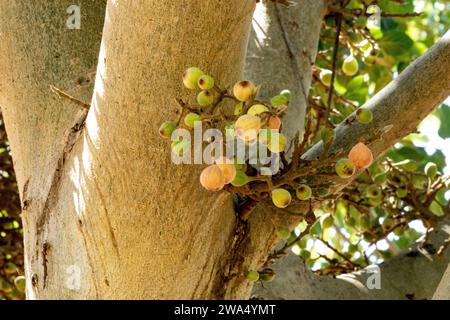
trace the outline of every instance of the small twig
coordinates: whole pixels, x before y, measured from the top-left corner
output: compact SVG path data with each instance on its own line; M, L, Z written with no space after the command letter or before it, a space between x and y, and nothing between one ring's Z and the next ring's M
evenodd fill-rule
M272 2L276 4L280 4L284 5L288 7L293 5L293 2L288 0L269 0ZM257 3L261 2L261 0L256 0L256 4Z
M360 268L361 266L355 263L349 258L345 255L340 252L335 248L332 246L326 241L320 238L315 238L318 239L339 256L342 258L355 268Z
M372 16L372 13L368 13L366 10L358 9L351 9L335 7L329 7L328 10L330 12L334 12L334 13L351 15L359 17L359 16L363 16L368 17ZM401 18L406 17L415 17L420 16L424 13L413 12L407 13L396 13L380 12L381 17L397 17Z
M50 90L54 93L59 96L67 99L71 101L84 109L88 110L90 109L90 105L77 99L76 98L61 90L52 85L50 85Z
M450 237L446 239L437 252L437 256L439 256L439 257L443 255L445 250L449 247L450 243Z

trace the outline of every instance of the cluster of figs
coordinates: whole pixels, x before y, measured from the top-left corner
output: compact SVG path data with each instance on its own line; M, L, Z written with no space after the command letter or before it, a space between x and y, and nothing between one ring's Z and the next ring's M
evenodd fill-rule
M244 80L236 83L232 89L232 97L237 103L235 110L236 121L228 124L226 128L233 128L234 138L239 139L246 144L251 144L257 142L264 144L271 153L283 153L286 148L286 138L280 131L282 124L280 116L287 108L291 99L291 94L290 90L284 90L269 100L264 102L255 100L258 89L251 81ZM251 182L253 178L246 174L246 164L238 164L235 159L229 159L225 157L219 157L214 163L203 170L200 176L200 183L207 191L218 191L223 189L226 185L230 184L236 187L241 187ZM189 112L184 118L184 126L191 129L202 123L202 108L209 107L216 103L215 93L223 92L216 86L214 78L194 66L185 71L183 78L183 83L186 88L199 91L197 95L198 112ZM373 161L372 151L361 141L353 147L346 158L338 160L335 165L336 174L343 179L351 178L358 170L367 168ZM291 204L292 196L289 190L282 188L276 188L271 191L272 203L279 208L286 208ZM309 200L313 195L312 189L308 185L302 184L295 189L296 198L303 201ZM168 120L161 125L159 132L162 137L169 138L178 125ZM359 122L365 124L372 121L372 112L368 109L361 108L356 112L356 117ZM172 152L179 152L176 140L172 144Z

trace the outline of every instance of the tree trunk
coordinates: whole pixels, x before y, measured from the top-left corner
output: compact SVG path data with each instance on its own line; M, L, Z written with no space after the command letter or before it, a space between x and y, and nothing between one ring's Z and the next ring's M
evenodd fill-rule
M445 271L439 283L433 296L433 299L440 300L450 300L450 263L448 263ZM450 227L448 227L447 230L447 234L446 243L447 247L445 253L448 257L449 253L448 243L450 240Z
M254 2L237 0L226 2L213 1L206 3L168 3L163 1L134 1L110 2L107 7L93 101L84 126L85 114L67 101L61 103L47 88L53 84L88 102L87 96L71 91L70 81L64 82L71 61L68 57L58 66L53 65L53 51L68 51L71 43L73 52L86 52L85 60L92 61L92 55L82 49L86 44L83 38L67 40L69 31L60 26L61 19L47 13L66 9L62 4L32 5L20 2L18 6L3 5L7 16L18 17L23 11L36 16L28 21L21 17L10 34L1 66L20 65L20 68L6 68L7 79L21 76L22 95L18 95L13 81L2 81L2 101L11 139L24 209L27 287L28 298L249 298L251 286L245 279L246 270L259 268L276 239L272 222L257 215L245 223L236 218L231 197L228 193L209 194L200 187L197 178L201 168L194 166L175 166L170 162L167 144L156 137L160 122L175 116L177 110L172 99L192 97L181 85L181 75L188 66L196 65L216 76L220 85L229 85L241 78ZM42 128L55 130L45 135L44 144L30 143ZM90 15L98 17L87 0L83 7ZM81 32L98 35L99 29L82 27ZM80 287L73 286L73 278L80 273ZM46 117L37 123L35 119L43 110ZM94 40L86 46L94 51L97 45ZM56 122L65 115L69 120L63 123ZM43 25L44 31L36 32L36 25ZM28 112L22 113L21 105L29 106ZM76 59L77 55L71 52L64 55ZM35 161L37 155L42 155L43 161ZM28 95L36 90L38 97Z
M278 277L271 283L255 286L253 294L258 299L292 299L296 300L311 299L325 300L332 299L344 299L348 300L361 299L390 299L397 300L414 299L419 300L432 298L450 260L450 251L446 251L442 257L437 257L430 255L426 256L421 253L424 249L413 248L397 255L379 266L380 289L368 288L368 280L375 274L373 269L363 270L349 274L345 274L334 278L327 276L318 276L306 268L302 260L292 253L281 259L273 265ZM429 243L436 251L448 236L448 220L441 230L430 235Z
M449 300L450 298L450 264L449 264L446 271L443 276L438 286L434 295L433 294L433 299L438 300Z
M247 56L245 73L246 77L261 85L261 95L265 97L271 97L279 94L281 90L288 89L292 91L292 99L283 119L283 133L291 140L298 133L302 134L304 126L305 111L307 103L312 74L311 68L315 61L317 51L323 12L325 8L325 1L310 0L302 1L298 0L292 1L292 6L288 7L265 0L257 5L253 19L252 27Z
M71 37L73 30L66 30L56 12L64 16L66 6L54 3L37 5L18 1L18 5L2 4L3 21L15 19L6 47L2 46L2 69L6 70L6 80L2 81L2 103L13 149L24 208L25 240L27 262L28 298L224 298L226 293L222 291L223 268L231 259L228 255L234 239L237 223L230 194L209 194L200 188L197 178L201 168L197 166L176 166L171 163L167 143L160 140L157 132L161 121L177 116L174 98L192 96L181 86L181 76L185 68L195 65L216 76L220 85L229 85L241 77L254 1L233 0L191 3L158 1L125 1L108 3L93 102L83 130L82 120L65 136L64 131L72 126L76 108L69 103L61 103L47 90L50 83L70 91L67 83L52 78L67 73L70 58L56 65L53 60L53 51L75 51L66 55L77 59L87 50L97 50L96 41L89 42L85 34L97 34L100 29L88 28L88 18L84 19L78 38ZM66 285L74 269L81 272L81 287L73 290ZM87 1L80 7L94 16L91 1ZM248 289L234 294L227 292L228 297L248 297ZM43 142L34 143L39 131L44 133ZM70 109L64 122L62 108ZM22 11L33 17L28 20L23 17ZM76 92L76 96L88 101L87 97ZM54 142L67 140L66 145Z
M106 1L83 0L78 2L81 7L81 29L67 29L66 22L70 15L65 11L73 3L67 0L41 1L18 0L13 2L4 1L0 3L1 20L0 69L2 73L0 80L0 102L12 150L15 169L23 207L22 219L24 224L25 270L28 281L28 298L59 297L57 298L83 297L82 293L72 292L65 287L66 268L75 263L82 268L87 260L76 226L77 217L73 214L73 193L67 194L71 199L56 209L49 206L59 181L68 131L85 112L68 100L62 100L50 91L49 86L53 85L66 91L84 101L89 102L92 96L95 72L103 24Z
M82 17L81 30L68 30L65 25L69 1L50 1L38 4L27 0L18 0L12 3L2 2L0 68L5 74L0 79L0 101L12 147L23 208L27 286L27 297L31 299L92 298L112 299L249 298L251 286L245 278L246 271L259 269L276 242L274 231L278 224L295 224L299 219L285 214L278 214L270 207L260 206L246 223L236 217L231 196L226 193L210 194L201 188L198 181L201 166L176 166L171 162L167 143L158 138L158 124L177 115L173 98L193 99L193 94L182 87L181 76L186 67L197 66L214 76L222 87L241 79L254 4L254 0L215 0L203 2L128 0L108 2L92 103L88 113L70 101L58 99L48 88L52 84L87 102L91 96L91 87L86 83L95 67L103 21L104 3L100 1L80 0ZM439 78L443 87L440 92L431 85L433 97L425 96L425 103L435 103L447 88L445 74ZM299 58L301 47L292 44L291 52L302 75L310 72L303 69L305 57ZM315 47L306 47L307 56L314 60ZM435 84L438 78L425 73L426 79ZM449 60L436 56L440 68ZM318 5L311 16L321 17ZM401 89L417 89L412 85Z

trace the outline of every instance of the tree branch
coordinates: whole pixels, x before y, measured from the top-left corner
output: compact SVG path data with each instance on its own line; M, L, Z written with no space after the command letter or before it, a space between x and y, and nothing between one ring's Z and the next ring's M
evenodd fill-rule
M303 261L292 253L278 261L273 266L277 276L273 282L255 286L253 294L256 298L269 299L320 299L324 300L331 299L431 299L435 289L438 285L447 265L450 261L450 255L448 251L440 258L433 256L433 261L418 252L418 244L412 248L403 252L384 263L380 265L381 289L368 290L367 285L367 278L373 274L364 269L350 274L341 275L336 278L325 276L318 276L306 268ZM438 231L431 234L430 241L432 248L437 248L448 235L445 230L448 226L448 219Z

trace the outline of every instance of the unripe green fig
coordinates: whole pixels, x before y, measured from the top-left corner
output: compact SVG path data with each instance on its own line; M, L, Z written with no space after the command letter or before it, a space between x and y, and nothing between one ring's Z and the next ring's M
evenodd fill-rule
M366 188L365 192L365 196L368 198L378 198L381 196L381 192L380 188L376 185L370 185Z
M277 237L281 239L286 240L290 237L291 233L287 227L281 227L277 229L276 232Z
M304 201L309 200L312 196L312 190L308 185L302 184L300 185L299 185L296 191L296 195L299 200Z
M215 83L214 78L208 75L202 75L198 80L198 87L202 90L209 90L213 88Z
M246 276L247 279L252 282L257 282L259 280L260 276L258 272L256 271L249 271Z
M356 117L357 121L363 124L367 124L373 121L373 116L372 111L366 108L359 108L356 112Z
M16 287L20 292L24 292L26 287L26 280L24 276L19 276L14 279L14 283Z
M0 278L0 290L1 290L6 293L11 293L14 289L14 288L9 282L4 279Z
M391 229L394 224L394 220L392 218L388 217L385 219L384 220L382 224L385 229Z
M283 90L280 93L280 95L284 96L288 101L288 102L291 101L292 95L291 91L287 89Z
M201 116L195 113L190 113L185 116L184 121L185 125L189 128L194 128L196 124L198 125L199 123L197 122L201 122Z
M268 140L267 147L271 152L276 153L280 153L284 151L286 147L287 142L285 137L284 134L278 132L274 132L270 134L270 139Z
M329 195L330 191L330 189L326 187L319 187L317 190L317 195L320 197L325 197Z
M247 112L247 114L255 116L262 114L269 111L269 109L264 105L260 104L256 104L249 108L249 109Z
M17 268L15 264L11 262L7 262L3 267L3 271L7 274L12 274L16 272L17 272Z
M289 99L287 99L285 95L281 95L281 94L271 98L270 102L272 106L277 107L279 107L287 105L289 103Z
M184 152L188 150L189 147L190 149L190 143L186 140L177 140L172 142L171 147L173 153L179 155L180 157L183 156Z
M320 73L320 80L325 86L329 87L331 85L332 71L326 69L322 69Z
M211 91L207 90L202 90L197 96L197 103L201 106L207 106L211 105L214 101L214 97Z
M349 159L345 158L338 160L335 167L336 172L338 176L344 179L346 179L350 178L354 174L356 170L355 166Z
M434 178L437 174L438 173L438 169L436 164L432 162L428 162L425 166L424 171L426 175L430 178Z
M274 270L270 269L264 269L260 274L260 279L263 281L270 282L274 280L275 274Z
M198 81L200 77L204 74L200 69L195 67L191 67L186 70L183 76L183 82L186 88L194 90L195 89L197 89L198 85Z
M231 183L232 185L236 187L240 187L245 185L250 181L248 176L242 171L237 171L234 179Z
M380 206L383 201L383 198L381 194L380 196L373 198L369 198L368 202L369 202L370 205L374 207L379 206Z
M377 184L384 184L386 182L387 178L387 174L386 172L382 172L377 174L373 177L374 182Z
M352 76L356 74L358 72L359 68L358 62L354 56L353 55L349 55L344 61L342 66L342 70L344 74L348 76Z
M290 192L284 189L278 188L279 189L274 189L271 194L274 205L279 208L286 208L291 202L292 198Z
M414 161L409 159L408 159L401 161L394 164L392 165L394 166L409 172L414 172L417 168L418 167L417 162Z
M248 101L252 99L256 93L256 88L254 84L250 81L241 81L237 83L236 83L233 88L233 93L236 98L240 101L244 101L242 102Z
M376 62L376 57L372 55L370 55L363 58L364 63L370 66L373 66Z
M176 126L173 122L169 121L166 121L160 126L159 131L160 136L164 138L169 139L176 128Z

